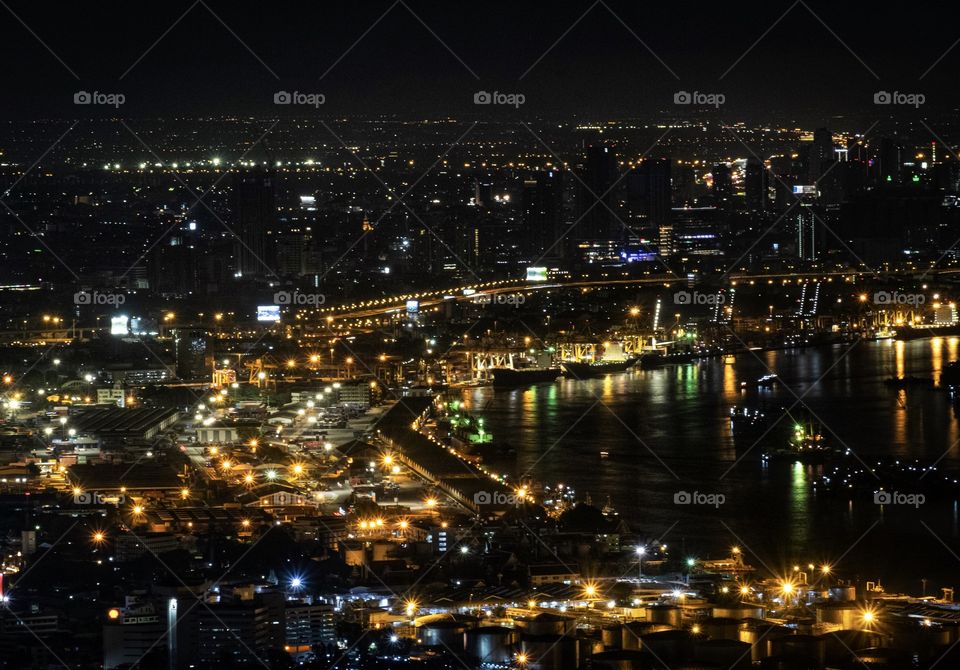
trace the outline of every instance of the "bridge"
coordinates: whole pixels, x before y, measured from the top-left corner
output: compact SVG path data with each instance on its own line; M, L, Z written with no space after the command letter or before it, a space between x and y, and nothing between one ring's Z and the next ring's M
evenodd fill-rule
M502 280L475 283L446 289L425 291L339 305L301 312L302 319L316 318L325 319L328 324L394 316L405 313L408 301L416 301L420 310L437 307L449 302L477 302L488 296L508 294L528 294L559 289L661 286L665 288L688 285L686 278L666 273L632 278L595 278L540 282L521 280ZM909 270L875 272L867 270L838 270L834 271L765 273L750 274L744 273L732 274L724 278L724 284L732 288L743 282L778 282L831 281L836 280L850 282L873 280L907 279L931 282L948 279L960 273L960 268L925 271Z
M308 327L325 323L328 329L343 329L361 332L386 325L406 315L408 302L416 301L418 310L426 312L440 310L446 303L482 302L500 295L529 295L554 290L657 286L665 288L687 286L687 278L665 273L627 278L588 278L538 282L515 279L480 282L440 289L422 291L299 311L290 326ZM896 279L933 282L956 280L960 267L923 271L914 269L877 271L851 269L813 272L738 273L723 277L723 284L732 288L743 282L791 283L815 281L831 281L856 282L874 280L879 282ZM109 325L81 326L76 323L66 326L0 331L0 343L39 345L71 342L109 333ZM575 344L572 350L560 352L564 358L581 359L595 355L596 351L579 350ZM203 324L164 324L163 330L167 331L173 328L205 328ZM628 349L628 353L636 353L641 348ZM329 337L330 331L325 329L322 336Z

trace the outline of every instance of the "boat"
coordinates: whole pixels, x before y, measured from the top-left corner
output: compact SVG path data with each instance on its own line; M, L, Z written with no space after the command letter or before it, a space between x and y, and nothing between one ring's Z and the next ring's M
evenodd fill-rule
M660 352L650 352L642 355L639 359L639 367L642 369L650 369L661 366L666 362L666 358L664 354Z
M599 361L590 363L572 362L563 362L562 365L564 372L571 377L580 378L603 375L604 374L621 372L625 371L636 363L638 359L634 357L623 361Z
M903 377L893 377L882 380L884 384L895 388L920 387L933 387L933 380L925 377L909 376L905 376Z
M944 367L940 377L940 386L949 390L954 395L960 387L960 361L952 361Z
M603 356L599 361L589 362L578 362L566 361L562 363L563 370L568 375L575 378L583 378L612 373L623 372L638 362L639 358L635 356L631 357L626 355L618 343L610 343L605 348Z
M757 386L761 388L773 388L779 381L778 375L774 374L768 374L764 375L757 380Z
M493 387L506 387L554 381L562 375L562 370L558 367L548 367L504 368L492 368L493 382Z
M818 464L823 463L835 457L842 456L843 452L830 445L822 433L814 428L812 421L806 424L800 423L796 424L786 446L765 450L762 457L764 460L781 459L797 462Z
M552 363L552 354L545 351L538 354L535 361L523 365L511 367L499 367L491 369L494 387L506 387L517 386L554 381L562 375L562 369Z
M874 333L873 340L887 340L895 338L898 332L885 327L878 330Z
M760 433L768 423L766 416L763 412L755 409L751 409L747 407L735 406L730 409L730 416L731 430L734 436L754 434Z
M652 352L644 354L639 358L639 366L643 369L649 369L659 367L665 365L689 363L705 355L703 352L679 351L668 352L670 353L656 352Z

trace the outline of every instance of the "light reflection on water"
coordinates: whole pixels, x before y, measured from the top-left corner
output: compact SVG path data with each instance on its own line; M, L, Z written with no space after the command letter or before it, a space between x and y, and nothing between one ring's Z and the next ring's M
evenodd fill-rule
M816 562L839 556L876 520L882 520L843 560L858 572L891 581L906 580L902 588L914 588L909 573L874 564L872 558L890 554L890 546L927 542L931 555L909 559L931 577L960 567L918 521L916 512L885 509L882 517L872 500L827 498L812 490L809 483L822 467L759 462L760 447L747 440L734 441L728 419L731 406L763 407L772 417L802 399L790 415L801 415L805 405L826 436L860 455L898 455L932 462L942 457L941 467L960 467L960 430L956 413L945 392L917 387L896 390L882 383L890 376L926 376L937 380L944 365L958 357L958 337L905 342L862 342L848 351L849 345L796 350L744 353L732 365L719 359L652 370L637 370L590 380L569 380L517 389L474 388L461 392L468 411L482 413L497 442L515 450L515 455L492 451L484 456L494 469L517 476L532 469L533 478L546 483L564 482L601 503L608 495L632 528L655 535L679 522L673 533L690 549L713 554L735 542L725 524L766 560ZM946 502L920 510L925 521L955 550L960 549L955 506ZM722 492L728 501L719 509L675 505L676 491ZM752 382L773 370L785 383L772 389L757 389ZM765 444L782 444L790 421L784 418L765 438Z

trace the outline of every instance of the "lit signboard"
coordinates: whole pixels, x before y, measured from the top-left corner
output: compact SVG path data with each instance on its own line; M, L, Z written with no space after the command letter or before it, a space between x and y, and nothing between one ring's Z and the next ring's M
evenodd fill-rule
M816 185L793 185L792 190L793 194L800 195L816 195Z
M528 267L526 271L526 281L534 281L536 282L547 281L547 267Z
M122 315L111 317L111 329L110 331L112 335L119 335L124 336L129 334L129 317Z
M415 300L406 300L406 309L407 313L418 313L419 309L419 301Z
M280 307L277 305L262 305L257 307L257 321L264 322L280 322Z

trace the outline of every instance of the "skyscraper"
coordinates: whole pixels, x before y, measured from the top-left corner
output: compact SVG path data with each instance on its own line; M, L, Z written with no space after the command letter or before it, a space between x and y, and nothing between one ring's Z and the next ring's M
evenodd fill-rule
M808 183L813 184L818 181L836 159L832 134L827 128L819 128L814 131L812 144L809 148L807 159L807 175Z
M897 140L890 138L881 138L879 145L878 157L879 169L879 178L882 183L892 183L897 184L901 182L902 159L902 146Z
M275 230L277 216L275 190L275 176L272 171L260 169L237 172L233 180L232 207L234 223L234 231L237 237L234 256L236 276L246 278L273 276L275 261L273 250L272 235Z
M177 329L174 334L177 376L181 379L192 379L200 376L206 371L208 352L206 334L201 330Z
M672 195L671 190L671 164L670 159L660 159L646 159L627 176L628 200L630 204L632 221L645 229L657 232L662 226L671 224Z
M591 240L606 240L621 236L618 231L619 227L612 212L614 202L612 188L618 176L618 171L615 153L611 147L603 145L588 147L577 194L579 220L572 234L576 239Z
M768 201L767 192L769 185L769 174L764 164L756 159L751 158L747 160L745 171L745 203L748 211L755 213L760 213L768 210Z
M725 209L730 205L733 193L732 176L732 172L730 166L724 163L715 165L712 169L712 183L714 203L716 207Z
M542 256L553 258L562 256L563 243L558 241L562 233L563 179L562 171L557 170L547 170L536 173L532 179L525 180L523 185L522 202L524 251L533 261Z
M474 179L474 200L477 205L483 207L489 207L493 202L493 179L488 175Z
M818 252L818 246L822 243L817 233L817 221L813 203L801 202L797 208L794 217L796 229L796 256L802 260L816 260Z

